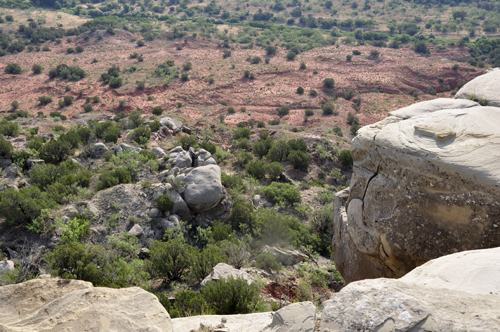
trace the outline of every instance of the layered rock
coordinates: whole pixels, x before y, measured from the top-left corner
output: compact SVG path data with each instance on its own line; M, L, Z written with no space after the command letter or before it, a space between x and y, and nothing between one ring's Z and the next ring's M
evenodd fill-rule
M487 105L490 106L500 107L500 94L499 92L500 88L499 84L500 80L500 68L494 68L485 74L480 76L464 85L460 90L456 93L455 98L462 99L468 99L474 97L485 100Z
M95 288L88 282L72 280L52 279L36 279L24 283L0 287L0 331L10 332L19 331L27 332L34 331L132 331L173 332L172 324L169 315L154 295L136 287L120 289L114 289L101 287Z
M350 188L346 191L337 193L334 203L334 223L333 254L337 267L347 281L379 277L399 277L431 259L459 251L500 246L500 204L500 169L497 164L500 157L500 107L483 107L469 100L438 99L416 104L392 113L385 120L362 128L352 143L352 155L354 162L354 172ZM496 84L500 88L500 79Z
M320 331L342 332L355 331L434 331L452 332L457 331L500 331L500 317L497 312L500 301L498 294L500 282L500 248L463 252L439 258L419 267L400 279L381 279L357 281L346 286L330 300L323 304L324 309L321 315Z

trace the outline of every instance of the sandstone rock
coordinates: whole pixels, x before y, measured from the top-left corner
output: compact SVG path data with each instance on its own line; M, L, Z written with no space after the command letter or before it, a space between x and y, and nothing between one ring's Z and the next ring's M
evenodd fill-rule
M137 287L118 289L100 287L94 288L91 283L74 280L50 279L35 279L24 283L0 287L0 331L7 331L11 332L20 331L26 332L45 331L130 331L173 332L172 323L168 314L155 296Z
M462 109L477 106L479 106L479 103L469 100L444 98L432 99L434 100L425 101L413 104L409 106L390 112L389 115L399 118L407 119L413 117L430 113L441 110L448 109Z
M129 144L123 143L119 143L115 148L115 153L118 153L119 151L126 150L132 150L138 153L141 151L141 148L133 146Z
M109 152L109 150L107 146L105 144L101 143L97 143L93 145L95 146L94 147L93 152L94 152L94 156L98 158L102 157L106 152Z
M499 92L500 82L500 71L497 67L489 72L474 79L467 83L455 94L455 98L462 99L469 99L469 96L474 95L478 98L487 99L487 105L490 106L500 107L500 96Z
M188 206L180 194L176 191L172 189L167 191L167 193L170 198L174 201L174 206L171 212L171 213L179 215L182 219L182 220L189 221L191 218L191 212Z
M157 208L153 208L149 210L148 215L153 218L158 217L160 214L160 210Z
M352 143L351 155L354 161L354 171L349 191L337 193L334 203L334 224L333 255L337 267L347 282L364 278L387 277L399 277L429 260L459 251L500 246L500 229L499 225L500 207L496 202L500 201L500 170L497 166L500 154L500 108L476 106L471 107L471 103L455 100L449 104L457 103L464 108L436 110L433 103L427 102L421 107L417 104L403 112L396 112L381 122L362 128ZM438 100L439 106L447 103Z
M192 165L192 159L189 152L187 151L181 151L179 152L175 152L169 153L169 157L168 162L169 163L174 167L180 168L187 167L191 167Z
M259 195L255 195L253 199L253 204L254 206L258 206L260 202L261 198L261 196Z
M253 281L252 277L244 271L236 269L230 265L224 263L220 263L215 266L210 274L201 282L201 286L205 286L208 281L217 280L224 278L226 279L230 277L235 278L241 278L247 281L248 284L251 284Z
M128 232L130 235L137 236L135 237L140 236L144 234L144 232L142 228L139 224L135 224Z
M166 155L165 151L161 148L159 147L155 147L150 151L156 154L155 155L159 158L161 158Z
M475 294L487 294L500 295L500 248L487 249L467 251L441 257L430 261L416 268L404 276L400 280L410 285L418 285L440 289L447 289L455 291L460 291Z
M181 121L168 117L162 117L164 118L160 119L160 124L163 126L173 130L173 131L177 131L181 130L183 125Z
M207 166L200 166L189 173L184 179L186 186L184 197L186 202L190 208L198 212L201 212L209 210L217 205L222 196L221 171L219 167L215 165L211 165Z
M301 262L308 258L306 255L297 250L291 250L272 247L265 245L262 253L272 253L276 258L278 262L286 266L292 266Z
M199 331L201 325L211 327L223 324L230 332L257 332L270 331L270 327L273 317L272 313L268 312L258 313L242 315L208 315L194 316L182 318L176 318L172 319L173 329L176 332L184 332Z
M200 149L197 154L196 158L194 162L194 167L209 165L216 165L216 162L214 158L213 159L211 153L203 149Z
M0 261L0 275L7 273L13 270L14 268L14 262L10 260L6 260L4 261Z
M301 303L296 303L283 307L274 314L272 324L271 326L272 332L313 332L314 330L316 315L316 308L312 302L299 302Z

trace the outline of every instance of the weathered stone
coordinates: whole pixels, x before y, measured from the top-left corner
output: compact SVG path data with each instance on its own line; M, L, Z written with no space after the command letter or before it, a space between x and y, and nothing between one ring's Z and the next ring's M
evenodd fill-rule
M469 97L473 95L480 99L484 99L487 101L487 105L490 106L500 107L500 96L499 92L500 82L500 70L496 68L483 75L479 76L467 83L455 94L455 98L462 99L469 99Z
M433 260L419 267L400 279L370 279L350 283L330 300L323 303L324 309L321 315L320 331L348 332L353 331L414 331L453 332L473 330L478 331L498 331L500 326L499 305L500 248L461 252Z
M0 158L0 168L2 168L2 169L11 165L12 164L12 160L10 159Z
M409 106L390 112L389 115L399 118L407 119L413 117L430 113L437 111L448 109L462 109L476 106L480 106L478 103L470 100L444 98L432 99L434 100L425 101L413 104Z
M15 164L11 164L11 165L5 168L2 172L2 176L7 178L11 180L13 180L18 177L21 172L21 169Z
M246 272L241 270L236 269L230 265L224 263L220 263L215 266L210 274L201 282L201 286L205 286L208 281L215 281L224 278L232 277L233 278L241 278L247 281L248 284L251 284L253 281L252 277Z
M149 259L150 255L150 252L148 248L141 248L138 255L139 259Z
M183 151L179 152L175 152L169 153L169 157L168 162L169 163L174 167L180 168L187 167L191 167L192 165L192 159L189 152L187 151Z
M10 260L3 260L5 261L0 261L0 275L7 273L13 270L14 268L14 262Z
M200 324L207 327L218 326L222 324L231 332L258 332L269 331L273 316L271 312L265 312L263 313L258 313L242 315L204 315L181 318L176 318L172 319L173 329L176 332L184 332L199 331L200 327Z
M316 308L312 302L299 302L283 307L274 314L272 324L271 326L272 332L313 332L314 330L316 314Z
M173 200L174 204L174 206L171 212L172 213L178 215L183 219L181 220L189 221L191 218L191 212L188 206L180 194L176 191L172 189L167 191L167 193L169 197Z
M164 117L160 119L160 123L161 125L170 129L174 131L178 131L181 130L183 125L181 121L168 117Z
M158 217L160 214L160 210L157 208L153 208L149 210L148 215L153 218L156 217Z
M198 212L201 212L209 210L217 205L222 196L221 172L219 167L215 165L210 165L208 166L203 166L196 168L187 175L184 179L186 186L184 197L186 202L190 208Z
M260 202L261 198L261 196L259 195L255 195L253 199L253 204L254 206L258 206Z
M128 233L131 235L136 236L140 236L144 234L144 232L142 228L139 224L135 224L129 231Z
M431 101L416 104L402 112L397 111L383 121L362 128L352 143L351 154L354 161L354 171L348 196L343 192L336 194L344 197L334 201L334 225L333 254L337 268L348 282L365 278L388 277L400 277L428 260L459 251L500 246L500 229L498 221L500 217L500 169L497 165L500 155L500 108L473 106L470 101L454 100L448 103L443 101L435 102L439 105L463 107L439 110Z
M269 253L273 254L276 258L278 262L286 266L292 266L301 262L308 258L308 256L304 254L297 250L279 249L281 248L272 247L265 245L262 253Z
M98 143L94 144L93 152L95 157L98 158L102 157L106 152L109 152L109 150L107 146L105 144L101 143Z
M164 308L159 302L156 296L137 287L114 289L102 287L93 287L91 283L75 280L49 279L36 279L19 284L0 287L0 331L18 332L55 331L128 331L173 332L172 323L168 314Z
M123 143L119 143L115 148L115 153L118 153L119 151L126 150L130 150L134 151L138 153L141 151L141 148L133 146L129 144Z
M159 147L155 147L150 151L156 154L155 155L159 158L161 158L166 155L165 151L161 148Z

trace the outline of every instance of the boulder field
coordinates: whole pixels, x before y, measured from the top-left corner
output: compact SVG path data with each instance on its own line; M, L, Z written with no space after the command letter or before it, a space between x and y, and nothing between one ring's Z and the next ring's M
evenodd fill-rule
M500 246L500 176L500 108L480 105L472 100L459 99L439 99L421 102L393 112L384 120L361 129L352 143L351 155L354 161L354 171L350 187L336 194L334 201L334 221L333 254L337 268L347 282L368 278L387 277L401 277L416 267L432 259L460 251ZM490 89L495 85L500 92L500 71L493 71L468 83L463 90L475 86L475 95L493 99ZM460 90L457 95L467 99L468 94ZM482 94L482 86L487 90Z

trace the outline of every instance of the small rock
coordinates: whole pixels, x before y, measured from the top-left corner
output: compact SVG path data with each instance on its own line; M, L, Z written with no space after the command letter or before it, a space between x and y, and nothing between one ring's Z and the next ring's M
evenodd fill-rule
M129 231L128 233L132 235L137 237L142 235L144 232L142 228L139 224L135 224Z
M252 277L246 272L235 268L227 264L223 263L220 263L215 266L210 274L201 282L201 286L205 286L208 281L218 280L221 278L229 278L227 277L240 278L246 280L249 285L253 283Z
M166 155L165 151L161 148L160 147L156 147L152 149L151 152L155 153L155 155L159 158L161 158Z
M115 153L118 153L119 151L126 150L132 150L138 153L141 151L141 148L137 147L135 147L131 145L124 143L120 143L122 144L118 144L115 148Z
M255 195L253 199L253 202L254 206L258 206L260 202L261 196L259 195Z
M94 145L94 156L98 158L102 157L106 152L110 152L109 151L108 147L105 144L101 143L97 143L95 144Z
M14 268L14 262L10 260L6 260L4 261L0 261L0 275L7 273L13 270Z
M148 259L150 256L150 252L148 248L141 248L139 253L138 255L139 259Z
M157 208L153 208L149 210L148 215L153 218L159 216L160 212L161 211Z

